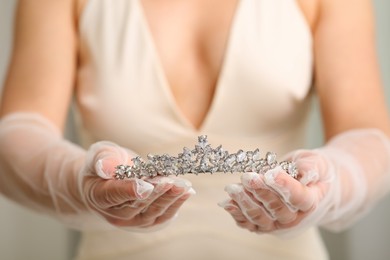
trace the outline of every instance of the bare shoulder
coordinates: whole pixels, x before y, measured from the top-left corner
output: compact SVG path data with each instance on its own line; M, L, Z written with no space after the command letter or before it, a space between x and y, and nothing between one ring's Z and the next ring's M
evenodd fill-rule
M75 0L19 0L16 8L15 19L13 49L5 80L0 110L1 115L19 111L40 113L45 116L59 127L62 128L67 114L73 87L76 66L77 44L75 29Z

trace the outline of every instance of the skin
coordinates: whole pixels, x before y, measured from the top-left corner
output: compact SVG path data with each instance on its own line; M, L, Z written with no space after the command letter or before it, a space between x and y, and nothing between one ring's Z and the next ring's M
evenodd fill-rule
M314 42L315 70L314 74L316 90L320 101L326 140L346 130L357 128L378 128L390 136L390 126L379 73L379 68L376 55L372 6L370 0L297 0L300 7L312 31ZM0 116L19 111L24 111L40 113L51 121L59 128L63 129L73 91L77 67L78 45L77 27L78 19L86 4L86 0L20 0L17 7L14 46L11 61L5 82L0 111ZM210 106L223 61L229 30L238 0L190 0L186 1L170 0L161 1L151 0L143 0L142 5L166 74L179 108L192 124L197 128L201 125ZM178 203L177 208L182 204L183 200ZM184 58L186 63L181 63ZM238 218L243 216L238 213Z

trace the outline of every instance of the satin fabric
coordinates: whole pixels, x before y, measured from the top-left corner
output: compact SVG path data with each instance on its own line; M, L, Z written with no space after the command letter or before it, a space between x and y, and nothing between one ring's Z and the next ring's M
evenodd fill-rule
M175 155L182 151L183 146L193 148L199 134L206 134L213 147L220 145L232 152L260 148L262 152L275 151L281 156L289 151L304 147L305 129L311 96L313 61L311 32L295 0L240 0L233 19L223 63L211 106L204 121L199 129L195 129L181 112L177 105L166 77L140 2L136 0L89 0L82 14L79 25L80 39L80 65L77 74L76 100L77 106L77 116L82 143L86 147L99 140L110 140L130 149L144 157L149 153L169 153ZM77 256L77 260L90 259L240 259L329 259L317 229L313 228L293 239L283 239L268 235L255 234L237 227L229 214L216 204L227 197L223 187L228 184L240 182L240 174L216 174L185 177L192 182L197 194L184 204L174 222L160 231L145 233L128 232L114 229L109 231L87 231L83 233Z

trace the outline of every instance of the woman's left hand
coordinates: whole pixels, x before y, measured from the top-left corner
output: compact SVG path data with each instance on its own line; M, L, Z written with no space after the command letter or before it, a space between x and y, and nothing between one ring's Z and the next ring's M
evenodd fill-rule
M301 231L318 223L327 212L332 204L332 196L328 193L336 183L332 182L334 171L329 171L326 161L321 154L309 151L300 151L294 155L299 171L299 179L295 179L286 173L280 166L267 172L263 175L251 172L242 175L240 184L234 184L228 185L225 189L231 198L219 204L230 213L240 227L244 228L257 233L292 233Z

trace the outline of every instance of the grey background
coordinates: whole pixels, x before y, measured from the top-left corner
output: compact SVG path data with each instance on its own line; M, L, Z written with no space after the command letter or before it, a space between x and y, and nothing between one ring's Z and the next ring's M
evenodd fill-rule
M74 251L74 246L77 241L77 233L68 230L52 219L26 210L0 197L0 259L11 260L29 259L33 260L50 259L63 260L70 259ZM375 207L372 212L351 229L345 232L335 234L323 231L324 238L332 259L337 260L381 260L390 259L390 196L388 196ZM386 94L387 101L390 105L390 14L390 0L374 0L375 5L377 28L377 43L381 67ZM12 0L0 0L0 86L2 85L9 59L12 37L13 14L16 1ZM319 147L322 143L322 135L321 124L318 111L318 106L315 101L309 127L308 144L312 147Z

